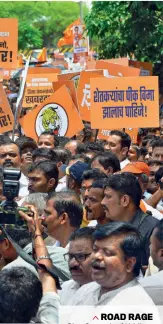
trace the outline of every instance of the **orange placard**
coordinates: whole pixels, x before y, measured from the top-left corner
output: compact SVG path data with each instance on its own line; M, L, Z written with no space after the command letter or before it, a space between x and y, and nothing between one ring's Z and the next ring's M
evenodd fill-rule
M136 128L125 128L125 132L129 135L130 135L132 143L137 144L138 130L140 129Z
M11 109L8 102L6 94L1 83L0 84L0 133L3 133L9 131L13 129L14 119Z
M53 82L53 86L54 92L58 90L61 86L65 85L68 89L74 103L74 104L78 110L78 104L77 100L76 89L74 83L74 81L70 80L66 80L64 81Z
M0 69L0 82L2 82L4 78L4 71L1 67Z
M44 100L54 93L53 86L52 82L57 81L57 73L41 74L31 74L31 73L27 75L27 78L25 92L23 100L23 106L24 108L29 107L33 108L40 104L44 102Z
M67 73L58 75L58 81L70 80L74 81L75 87L76 89L78 86L78 84L80 76L80 72L76 72L72 73Z
M101 78L91 79L91 124L92 128L109 129L125 128L150 127L159 127L159 109L158 86L158 77L152 77L112 78Z
M36 140L37 140L40 135L43 131L47 131L52 130L56 134L60 136L66 136L71 137L82 130L84 126L82 122L81 118L73 102L68 90L65 86L60 87L53 95L46 99L42 105L40 105L30 112L24 117L20 119L20 123L26 136L29 136Z
M119 58L104 60L107 62L108 62L121 65L126 66L132 67L140 69L140 75L143 76L152 76L153 72L153 67L152 63L148 62L144 62L133 60L131 60L125 57L121 58Z
M121 65L125 66L129 66L129 59L126 57L122 57L124 58L116 58L112 59L102 60L104 61L112 63Z
M152 76L153 72L153 67L152 63L148 62L143 62L131 60L129 60L129 65L130 67L139 68L140 70L140 75L143 76Z
M108 137L110 133L110 132L109 128L108 130L100 129L98 130L98 134L97 138L103 140L107 140Z
M57 68L40 67L39 67L29 67L28 70L28 74L45 74L43 75L52 74L59 74L61 71L61 69Z
M92 71L85 71L81 72L81 73L77 90L77 94L79 111L81 116L82 120L90 122L90 107L91 103L90 88L90 79L93 78L98 78L99 76L103 76L103 70L94 70Z
M9 18L0 18L0 67L6 69L11 68L15 68L17 67L17 63L18 43L18 21L17 19Z
M108 72L110 76L125 77L139 76L140 74L140 69L134 68L127 66L125 66L118 64L111 63L107 61L103 60L98 60L100 61L96 61L96 69L104 69L108 70Z
M124 131L128 134L130 135L132 143L137 143L138 129L139 128L129 128L123 129L125 128L121 128L117 130ZM100 129L98 133L98 139L100 139L107 140L110 133L110 130L108 130Z

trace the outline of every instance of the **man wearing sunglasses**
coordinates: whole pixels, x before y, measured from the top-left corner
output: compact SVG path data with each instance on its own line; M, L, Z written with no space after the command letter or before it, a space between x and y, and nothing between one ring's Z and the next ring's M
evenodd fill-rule
M62 306L63 305L72 305L75 297L75 293L80 289L80 287L92 281L91 276L92 251L94 240L93 238L94 228L90 227L84 227L86 228L81 228L73 233L72 234L69 241L69 247L68 251L64 256L65 260L68 262L70 271L71 272L72 280L67 281L62 284L62 289L59 293Z

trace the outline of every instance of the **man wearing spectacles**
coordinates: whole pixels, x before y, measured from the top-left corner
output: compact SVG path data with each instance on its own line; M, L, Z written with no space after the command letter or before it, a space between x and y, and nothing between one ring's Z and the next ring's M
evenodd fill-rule
M92 251L94 240L93 238L94 228L85 227L78 230L73 233L72 234L69 241L69 248L68 252L64 256L65 260L68 262L70 271L73 279L63 283L62 289L59 293L62 306L63 305L72 305L75 297L75 292L79 291L80 287L92 281L91 276Z

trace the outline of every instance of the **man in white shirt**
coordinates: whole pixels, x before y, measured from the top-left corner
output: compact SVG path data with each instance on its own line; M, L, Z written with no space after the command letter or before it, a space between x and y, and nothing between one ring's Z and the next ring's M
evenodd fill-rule
M88 283L92 281L91 274L91 268L92 256L91 258L93 244L94 240L92 235L94 231L94 228L84 227L86 228L81 228L73 233L70 237L69 244L68 252L64 256L66 261L68 261L70 271L72 276L72 280L67 281L62 284L62 289L59 293L62 306L63 305L72 305L75 298L75 295L79 288Z
M92 186L88 192L87 198L85 201L84 205L85 207L87 220L90 221L89 226L103 225L109 222L109 221L106 216L106 214L104 208L101 204L102 201L104 197L104 193L105 183L104 179L101 179L94 182L93 182Z
M112 130L109 135L107 140L107 144L105 145L105 149L107 150L111 150L118 158L120 162L120 166L122 170L130 161L128 159L128 153L131 143L131 139L129 135L127 133L119 131L120 130Z
M153 260L154 265L159 268L159 272L155 274L145 278L141 281L141 284L152 299L156 305L163 305L163 218L158 224L154 230L150 239L151 244L150 246L150 250L151 256Z
M74 305L92 305L96 306L103 305L146 305L154 305L151 299L136 279L139 275L141 267L141 258L142 242L139 233L134 226L127 223L117 222L111 222L113 223L106 224L96 229L93 235L95 240L93 248L92 259L92 278L94 282L83 286L76 295Z
M80 228L82 222L83 214L83 209L78 196L70 190L66 192L55 193L55 192L50 193L46 205L46 207L42 216L43 224L46 228L46 231L49 236L57 240L61 244L56 245L66 248L68 243L69 238L73 232Z
M28 187L28 167L31 166L32 162L32 152L37 148L37 144L36 143L32 138L24 136L20 136L16 141L17 146L18 145L20 150L21 164L21 176L19 181L20 183L19 197L24 197L28 195L29 194Z

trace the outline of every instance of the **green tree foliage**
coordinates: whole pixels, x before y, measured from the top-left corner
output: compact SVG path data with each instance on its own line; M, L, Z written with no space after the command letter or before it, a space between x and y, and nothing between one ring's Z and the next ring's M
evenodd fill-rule
M39 48L43 46L55 46L58 40L63 36L63 32L70 23L79 18L80 12L79 4L74 2L64 2L56 1L58 2L43 1L39 2L35 1L29 1L11 2L5 1L0 3L0 18L18 18L19 26L19 49L23 50L29 48ZM83 9L83 13L84 15L88 13L87 7L84 4Z
M91 12L85 18L85 19L89 34L92 37L96 35L99 41L99 50L100 58L112 58L121 56L121 57L134 54L135 58L142 61L149 61L156 62L160 61L163 54L163 2L155 1L99 1L97 2L93 2Z

